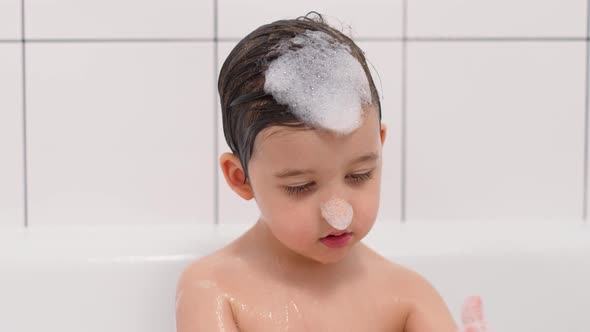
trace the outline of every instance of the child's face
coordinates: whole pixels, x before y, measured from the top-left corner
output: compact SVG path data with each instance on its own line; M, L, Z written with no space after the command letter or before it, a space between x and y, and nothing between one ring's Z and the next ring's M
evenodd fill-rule
M249 165L250 181L261 215L261 222L265 223L276 239L293 252L318 262L327 263L339 261L349 252L351 248L367 234L373 225L377 215L379 205L382 158L381 154L386 130L383 124L380 129L377 110L371 108L365 112L362 125L349 135L344 136L321 130L299 130L276 126L265 129L258 134L255 142L253 155ZM333 196L349 203L353 210L353 219L346 231L352 232L352 238L343 248L329 248L319 240L336 230L322 217L320 206ZM289 171L304 171L290 174L284 175ZM366 176L370 171L370 179Z

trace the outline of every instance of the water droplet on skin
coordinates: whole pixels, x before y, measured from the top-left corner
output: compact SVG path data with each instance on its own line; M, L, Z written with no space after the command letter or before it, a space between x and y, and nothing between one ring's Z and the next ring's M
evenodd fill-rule
M216 312L218 323L219 330L220 332L224 332L226 330L225 329L222 316L223 309L222 304L223 304L222 297L220 296L218 297L217 298L217 303Z

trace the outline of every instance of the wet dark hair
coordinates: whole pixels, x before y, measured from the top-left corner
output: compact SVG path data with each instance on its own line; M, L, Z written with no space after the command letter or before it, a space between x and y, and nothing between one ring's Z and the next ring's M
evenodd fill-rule
M258 133L269 126L287 126L293 128L312 129L291 113L287 105L278 104L274 98L264 92L265 72L268 67L269 63L281 55L276 46L308 30L325 32L337 41L349 46L352 54L360 63L367 76L372 97L372 105L376 106L381 122L381 109L379 97L363 52L348 36L327 24L321 14L313 11L304 16L289 20L280 20L261 26L242 39L233 49L224 62L219 75L218 86L222 115L224 135L227 143L231 150L239 158L245 174L245 182L248 178L248 163L252 156L255 139ZM302 46L290 44L289 48L294 49ZM313 13L317 17L309 17Z

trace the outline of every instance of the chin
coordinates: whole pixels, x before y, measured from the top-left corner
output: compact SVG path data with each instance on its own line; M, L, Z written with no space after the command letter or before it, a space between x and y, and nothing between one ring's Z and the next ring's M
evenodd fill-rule
M315 260L319 263L326 265L334 264L339 262L343 260L349 255L352 248L350 247L345 247L347 248L342 248L324 256L320 257Z
M330 265L335 264L343 260L345 258L343 257L339 257L337 258L327 258L322 260L318 260L317 262L323 265Z

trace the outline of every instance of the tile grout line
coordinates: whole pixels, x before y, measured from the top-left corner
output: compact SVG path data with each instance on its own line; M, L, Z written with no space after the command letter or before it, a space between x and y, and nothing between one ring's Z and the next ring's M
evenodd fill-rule
M28 182L27 159L27 143L26 100L26 54L25 31L24 0L21 0L21 41L20 39L21 47L21 59L22 91L22 106L23 144L23 161L24 201L24 227L28 229Z
M590 43L588 39L590 36L590 0L588 0L587 5L586 37L585 80L585 115L584 138L584 155L583 172L584 176L583 187L583 200L582 223L588 223L587 203L588 201L588 152L589 110L589 101L590 57Z
M451 36L443 37L406 37L404 39L409 42L536 42L547 41L551 42L556 41L584 41L588 40L588 37L553 37L549 36L541 37L529 37L523 36L517 37L495 36L466 37L449 37Z
M217 89L218 59L218 0L213 0L214 10L214 19L213 58L214 63L213 66L214 70L213 74L214 100L214 114L213 118L214 126L214 156L213 160L214 166L214 217L214 224L219 225L219 169L217 165L217 158L219 146L218 137L218 112Z
M406 210L405 212L406 204L406 108L407 86L407 32L407 0L403 0L402 19L402 73L402 93L401 99L402 103L401 108L402 113L401 126L402 124L401 133L402 134L401 141L401 215L401 224L406 223Z
M190 42L188 43L197 42L210 42L214 40L214 38L146 38L126 38L121 38L58 38L36 39L27 39L27 43L90 43L111 42L115 43L120 42L125 43L129 43L154 42Z
M405 36L399 37L363 37L355 38L354 41L371 42L468 42L540 42L547 41L568 42L589 41L590 37L493 37L409 37ZM51 39L26 39L25 43L112 43L117 43L121 42L126 43L159 42L179 42L196 43L218 41L237 42L241 38L233 38L229 37L225 38L213 37L215 38L93 38L79 39L73 38ZM0 43L20 43L23 39L0 39Z

